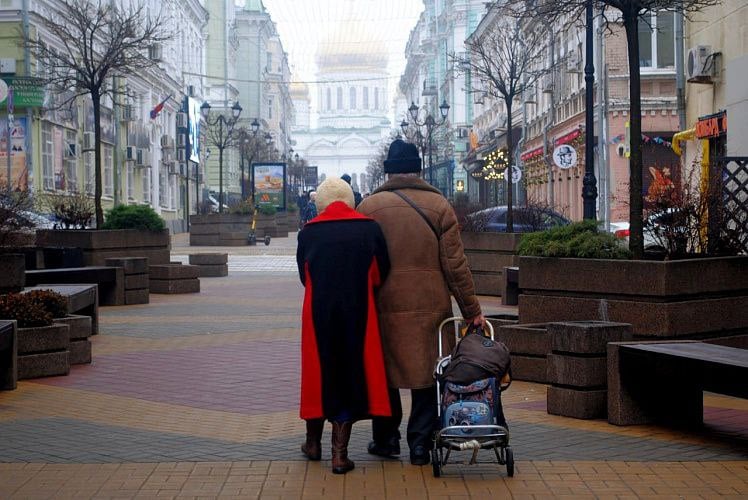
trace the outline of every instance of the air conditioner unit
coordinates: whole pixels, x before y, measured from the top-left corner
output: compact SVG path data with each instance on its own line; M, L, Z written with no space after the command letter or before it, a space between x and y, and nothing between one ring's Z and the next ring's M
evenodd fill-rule
M65 156L68 158L76 158L77 156L77 144L75 143L67 143L67 146L65 152Z
M709 46L703 45L699 45L689 49L688 54L686 68L686 75L689 82L698 83L711 83L714 72L714 54Z
M183 112L180 112L176 114L176 124L177 128L187 128L188 126L187 114Z
M162 46L159 42L148 46L148 57L153 61L160 62L162 59Z
M178 133L176 140L177 139L176 143L178 148L185 148L187 145L187 138L186 134L182 133Z
M162 135L160 140L161 148L164 149L173 149L174 147L174 140L171 136L167 135Z
M132 105L128 104L123 107L122 120L126 122L135 121L134 108Z
M125 153L125 157L126 161L135 161L137 158L137 148L134 146L126 146Z
M185 162L186 160L186 152L184 148L181 148L177 150L177 161L180 162Z
M95 148L95 136L94 132L84 132L83 139L83 150L93 151Z
M146 162L146 150L139 147L136 151L135 164L137 167L141 167L145 166Z

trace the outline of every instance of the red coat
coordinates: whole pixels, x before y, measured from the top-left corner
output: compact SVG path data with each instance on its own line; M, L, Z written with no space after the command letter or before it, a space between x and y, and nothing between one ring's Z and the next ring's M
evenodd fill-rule
M298 236L297 261L300 277L305 289L302 317L302 360L300 416L305 419L324 417L330 419L346 416L346 420L356 420L374 416L387 416L391 415L374 292L389 271L389 260L383 234L375 221L356 212L342 202L334 202L321 214L307 223Z

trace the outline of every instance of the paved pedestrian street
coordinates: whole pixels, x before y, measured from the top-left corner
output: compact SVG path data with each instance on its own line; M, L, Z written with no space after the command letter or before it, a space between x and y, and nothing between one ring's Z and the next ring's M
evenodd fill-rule
M442 478L432 478L432 468L410 466L404 441L401 460L382 459L366 454L370 423L355 423L350 449L356 470L339 477L330 471L329 429L325 433L322 462L306 462L298 449L304 434L304 423L298 418L301 285L294 271L293 256L245 255L230 258L230 276L201 280L201 293L184 295L152 295L148 305L101 308L101 333L93 339L93 364L73 367L69 376L21 381L16 391L0 392L0 498L428 498L748 498L748 401L705 394L705 428L697 432L677 431L655 426L614 427L601 420L583 421L546 414L544 385L516 381L503 396L517 466L514 478L507 478L505 469L493 463L447 465ZM494 297L483 301L489 313L503 310ZM405 413L409 402L404 391Z

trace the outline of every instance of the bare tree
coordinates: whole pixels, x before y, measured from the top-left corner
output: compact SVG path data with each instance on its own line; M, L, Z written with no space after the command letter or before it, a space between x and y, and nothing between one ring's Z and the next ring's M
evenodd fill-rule
M552 22L564 19L585 19L584 12L590 1L608 23L622 23L626 35L628 59L630 106L630 156L629 160L630 176L629 188L630 226L629 247L635 259L642 259L644 251L643 228L643 205L642 188L643 184L642 161L640 63L639 54L639 20L649 23L648 17L651 13L680 11L687 15L701 10L706 7L720 4L723 0L504 0L507 8L520 18L542 19Z
M390 144L397 138L401 138L399 134L391 131L389 138L381 142L375 155L369 161L366 168L366 173L368 184L367 192L371 192L383 184L385 180L384 165L384 161L387 157Z
M50 91L66 96L64 106L80 96L90 96L93 107L95 143L95 214L96 224L99 228L103 225L101 151L101 108L102 98L121 90L113 88L111 81L113 77L126 77L136 72L141 73L158 63L148 55L149 47L171 38L163 29L160 16L151 17L146 14L144 5L127 2L128 8L106 0L59 0L60 10L39 18L41 28L38 33L49 33L50 39L39 37L24 42L32 55L45 67L40 78Z
M507 192L507 205L506 232L513 232L512 187L511 163L514 156L512 139L513 133L513 113L515 101L520 98L525 91L533 86L542 75L548 71L540 62L544 52L544 39L541 33L525 20L499 14L494 25L472 35L465 43L468 52L467 59L453 58L456 68L461 72L469 71L472 78L480 83L485 94L503 102L506 112L506 157L510 167L506 176ZM491 8L499 9L498 2Z

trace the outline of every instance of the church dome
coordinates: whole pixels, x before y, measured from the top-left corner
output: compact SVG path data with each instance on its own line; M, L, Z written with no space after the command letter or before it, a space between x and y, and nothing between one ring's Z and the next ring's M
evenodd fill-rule
M309 87L307 83L303 82L292 81L289 86L289 92L293 100L294 99L309 99Z
M316 62L320 73L344 72L365 70L383 72L387 72L388 60L387 46L381 41L375 38L365 27L363 21L351 21L338 24L338 28L320 41L317 49Z

